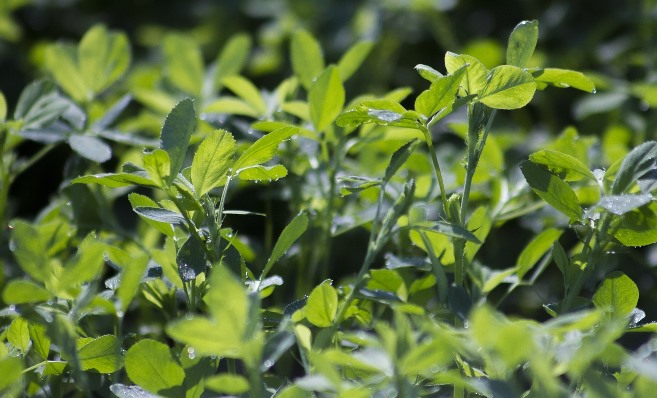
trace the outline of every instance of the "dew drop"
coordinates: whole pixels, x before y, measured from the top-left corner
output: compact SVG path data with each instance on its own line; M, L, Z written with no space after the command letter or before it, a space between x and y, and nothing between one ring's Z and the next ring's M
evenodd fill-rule
M597 93L597 89L594 88L591 93L594 94L596 94Z
M195 350L193 347L188 347L187 350L187 352L189 359L195 359L196 355Z
M13 305L9 305L8 309L10 310L8 311L15 311L15 307L16 309L15 305L11 304Z
M273 366L275 364L270 360L265 360L263 364L265 368L269 368Z

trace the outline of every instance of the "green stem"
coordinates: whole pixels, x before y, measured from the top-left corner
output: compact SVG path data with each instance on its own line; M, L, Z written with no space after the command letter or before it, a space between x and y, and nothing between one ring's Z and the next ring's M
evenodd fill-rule
M436 175L439 185L441 193L441 197L443 204L443 210L448 218L447 199L444 182L442 174L436 152L434 148L431 135L428 128L426 127L422 129L430 154L431 159Z
M57 144L50 144L43 147L35 154L22 164L13 172L12 176L12 180L21 174L29 168L55 148Z

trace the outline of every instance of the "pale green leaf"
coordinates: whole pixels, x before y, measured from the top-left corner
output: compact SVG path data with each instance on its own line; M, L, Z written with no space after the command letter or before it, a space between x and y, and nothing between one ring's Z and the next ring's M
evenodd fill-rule
M163 208L157 207L153 207L139 206L132 209L139 215L148 219L164 223L173 224L184 224L186 221L184 217L179 213Z
M230 327L221 326L216 322L206 318L196 316L189 319L182 319L168 323L166 330L167 334L175 340L194 347L196 353L209 356L213 355L232 358L241 358L243 354L243 343L238 331Z
M140 174L126 173L101 173L103 174L88 175L79 177L72 180L71 183L93 184L97 184L112 188L124 187L128 186L139 185L147 187L155 187L159 186L149 178Z
M439 78L432 83L430 89L423 92L416 98L415 105L416 111L428 117L430 117L442 109L452 104L456 99L456 95L463 79L466 73L467 67L463 66L453 73L447 76Z
M182 91L197 97L201 96L204 76L204 68L202 56L200 49L195 41L190 37L180 34L170 34L165 37L163 43L163 48L165 60L165 71L170 82L176 87Z
M466 73L461 83L464 92L463 95L470 95L479 94L482 89L486 86L488 71L484 65L480 61L473 57L465 54L461 55L449 52L447 52L445 56L445 65L448 73L452 74L464 66L466 67Z
M139 194L133 192L128 195L128 199L133 209L140 208L159 208L156 202L144 195ZM147 217L143 215L136 211L139 216L146 222L164 234L173 237L174 232L173 227L171 223L155 220L153 218Z
M204 298L204 302L207 304L209 312L216 322L221 324L224 329L231 330L240 340L244 335L247 325L249 310L249 301L247 295L246 287L225 267L214 267L210 273L209 282L210 289Z
M258 118L258 111L245 101L236 97L222 96L222 97L210 103L203 111L205 113L209 113L248 116L254 118Z
M293 71L298 77L303 86L308 90L311 86L314 80L324 69L324 60L321 47L315 38L308 32L304 30L299 30L292 35L290 51Z
M415 70L425 79L432 83L444 76L444 75L433 68L427 65L421 64L415 65Z
M534 267L539 260L552 249L553 245L564 232L560 230L551 228L543 231L532 239L522 251L519 256L516 263L516 267L518 278L522 279L525 274Z
M233 165L233 170L238 171L245 168L265 163L271 160L275 155L279 144L298 132L298 128L291 126L287 126L269 133L259 139L246 149Z
M108 31L106 27L102 25L96 25L86 32L81 41L78 48L78 58L80 71L87 87L95 94L102 92L121 77L128 69L130 62L130 51L128 39L124 33Z
M14 257L23 271L35 280L40 282L44 282L50 278L49 258L46 243L36 228L29 224L19 220L12 222L12 246Z
M140 255L131 255L129 258L129 263L123 265L123 269L120 275L120 283L116 292L116 297L119 303L121 311L125 313L138 291L138 289L148 265L149 261L149 257L144 254Z
M46 67L63 90L78 102L86 103L94 96L91 90L86 84L83 77L80 72L77 63L76 47L59 43L47 47L45 53L45 63Z
M310 117L316 132L321 132L331 125L342 111L345 100L345 92L338 69L334 66L329 66L326 70L319 75L310 88L308 97L310 106Z
M309 322L318 327L327 327L331 326L336 317L338 302L338 296L336 291L331 285L331 280L327 280L313 289L307 300L305 308L305 315Z
M585 178L593 181L597 180L589 168L580 160L568 154L550 149L544 149L530 155L529 159L535 163L545 165L552 172L560 176L566 181L578 181Z
M21 378L23 370L23 364L21 358L17 357L7 357L0 360L0 373L3 377L0 377L0 391L18 382Z
M356 44L349 48L345 54L340 59L337 65L341 78L343 82L350 78L356 70L360 67L371 50L374 44L374 42L364 41Z
M250 105L257 115L262 115L267 113L267 107L261 94L257 87L247 79L237 75L226 76L222 81L223 85L234 93L248 104Z
M232 36L224 46L216 60L214 79L215 89L220 88L222 80L228 76L238 74L247 62L252 46L252 39L246 34L239 34Z
M539 25L537 20L520 22L514 29L509 38L506 56L506 64L513 65L522 68L526 66L534 51L538 40L539 32Z
M205 380L205 387L210 390L215 392L234 395L235 394L241 394L249 392L249 385L248 380L243 377L243 376L231 374L220 374L209 377Z
M593 302L596 308L611 310L611 317L622 318L628 316L637 305L639 297L639 291L637 285L626 275L619 271L614 271L606 277L598 288L593 296Z
M156 394L161 391L182 385L185 377L185 373L183 369L173 356L168 346L160 342L149 339L142 339L131 347L126 354L125 359L125 367L127 374L131 381L144 389Z
M51 293L39 285L28 280L13 279L9 281L5 287L2 296L4 302L10 304L21 304L45 302L52 297Z
M548 85L560 88L566 88L570 87L592 93L596 91L594 82L582 73L577 71L562 69L548 68L532 71L531 73L540 88Z
M121 369L123 365L123 358L120 343L116 336L112 335L106 335L94 339L90 338L81 338L77 340L78 358L82 370L88 370L93 369L101 373L113 373Z
M267 166L257 165L247 168L241 169L239 172L239 179L246 181L274 181L287 176L288 172L286 168L282 165Z
M51 340L46 333L46 328L41 325L32 323L28 325L29 334L32 341L32 347L42 359L47 359L49 355Z
M3 93L1 91L0 94L0 123L5 122L8 112L6 99Z
M13 319L7 330L7 341L14 347L20 350L24 355L30 347L31 341L29 331L29 324L27 320L21 317Z
M479 101L492 108L499 109L518 109L528 104L533 97L536 90L536 84L531 74L515 66L509 65L503 65L492 69L488 75L486 86L479 93Z
M191 169L191 177L196 193L199 197L205 194L212 189L219 186L222 179L226 174L233 161L236 149L236 141L230 133L224 130L216 130L206 137L200 145L193 159Z
M629 247L646 246L657 242L657 203L650 203L650 204L637 208L614 219L610 229L614 237L622 244Z

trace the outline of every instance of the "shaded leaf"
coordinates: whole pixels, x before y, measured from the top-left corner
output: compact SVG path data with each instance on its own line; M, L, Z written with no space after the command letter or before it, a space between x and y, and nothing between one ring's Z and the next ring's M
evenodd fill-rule
M210 390L215 392L229 394L241 394L249 391L249 384L247 379L242 376L233 374L221 374L208 377L205 381L205 387Z
M81 156L95 162L102 163L110 159L112 154L111 148L104 141L92 136L74 134L69 137L68 142L72 149Z
M20 304L44 302L48 300L52 297L51 293L39 285L28 280L21 280L15 279L9 281L5 287L2 296L3 302L10 304Z
M285 227L278 239L267 262L261 275L261 279L268 274L271 268L291 247L307 229L309 221L308 216L305 212L301 212Z
M200 274L206 271L207 265L207 261L205 253L205 245L193 236L190 236L180 248L177 253L176 258L176 262L178 266L178 272L180 277L183 282L187 282L195 279Z
M149 177L143 175L131 173L104 173L102 174L88 175L79 177L72 180L71 183L93 184L97 184L109 187L110 188L114 188L137 185L149 187L158 187Z
M224 78L222 84L229 89L248 104L254 110L256 115L264 115L267 111L267 107L261 94L257 87L252 83L243 77L236 75L232 75Z
M657 153L657 142L653 141L648 141L636 147L627 155L623 159L616 175L612 189L612 194L617 195L625 192L641 177L645 174L653 167Z
M385 172L384 181L389 181L403 165L408 159L411 155L419 143L418 139L414 139L405 144L394 152L388 165Z
M579 220L583 215L583 211L577 200L575 193L569 185L547 170L544 166L533 163L525 160L520 166L523 174L529 185L535 193L553 207L567 216L572 220Z
M555 174L560 176L566 181L577 181L586 178L596 182L596 179L592 172L583 162L571 155L551 149L543 149L531 154L529 158L532 162L545 165Z
M534 51L538 40L539 32L538 20L533 20L531 21L522 21L515 27L510 36L508 43L506 55L506 64L513 65L522 68L526 66Z
M431 222L419 223L411 226L412 229L436 232L448 236L462 239L479 244L482 244L477 237L465 228L461 226L444 221L433 221Z
M168 176L168 180L169 184L173 181L181 169L182 169L190 139L196 124L196 117L192 100L188 98L179 102L171 111L167 116L161 131L160 139L162 148L168 153L170 161L170 172Z

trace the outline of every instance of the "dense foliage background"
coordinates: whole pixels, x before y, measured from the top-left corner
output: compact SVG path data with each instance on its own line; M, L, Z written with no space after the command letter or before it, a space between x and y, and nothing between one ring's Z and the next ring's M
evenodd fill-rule
M290 59L290 39L303 28L320 42L327 65L336 62L357 42L374 42L368 56L344 85L348 104L365 93L380 97L399 87L410 87L413 95L394 97L409 110L427 84L413 67L424 63L443 73L445 52L473 55L489 69L505 63L508 36L520 20L539 20L539 43L528 67L551 66L583 72L596 84L596 94L574 90L551 89L539 91L527 107L497 114L492 133L499 156L483 157L489 175L474 178L485 188L471 201L483 204L494 201L494 178L512 185L524 181L518 165L541 147L577 146L591 169L606 169L641 144L657 137L657 1L597 1L335 0L191 0L187 1L159 0L0 0L0 86L11 116L23 90L35 79L56 75L47 59L54 43L77 44L89 29L101 23L110 30L124 32L130 44L130 67L123 76L86 103L75 98L90 120L97 120L126 93L133 96L113 125L136 136L133 141L104 139L111 147L111 157L97 163L83 157L68 145L57 144L41 152L50 143L28 137L10 150L15 159L31 159L5 190L7 205L1 207L0 288L26 274L13 257L12 220L41 221L61 216L55 208L70 206L71 242L81 243L89 231L115 236L102 238L111 243L139 235L144 246L156 250L162 237L145 232L144 222L133 210L125 191L96 191L69 184L76 176L119 171L122 164L138 159L144 146L156 147L165 118L171 107L189 95L172 77L171 57L162 48L164 38L179 33L200 49L203 65L210 65L238 33L252 46L239 72L261 90L264 98L274 98L281 82L298 72ZM264 214L268 216L227 214L227 224L247 248L240 253L254 269L264 267L280 234L300 210L309 212L311 225L301 241L307 248L293 249L276 272L286 283L273 291L263 307L280 316L287 305L310 294L328 277L337 283L357 275L368 249L370 222L363 214L376 203L376 194L364 193L359 200L348 198L327 206L321 187L329 181L314 173L313 160L286 143L281 157L291 174L273 183L242 183L228 194L225 208ZM557 238L566 251L578 247L583 232L534 197L529 210L496 221L476 257L493 274L515 265L529 242L550 227L563 230L534 261L544 257L545 269L532 283L512 289L491 289L484 300L506 315L540 322L553 318L545 306L563 299L563 271L552 263L548 250ZM607 273L620 270L635 282L640 293L637 307L646 312L644 322L657 321L657 248L649 245L637 248L615 247L616 255L606 255L581 292L590 299ZM150 290L126 312L123 350L137 344L140 335L167 342L161 318L179 316L180 294L158 300L162 314L152 308L154 290ZM445 173L448 190L458 190L463 178L462 170L466 113L459 110L431 130ZM395 148L365 142L348 149L343 171L331 179L351 173L381 177ZM204 137L214 127L230 130L243 148L259 136L251 124L265 116L227 113L198 128ZM86 338L116 332L111 320L101 317L76 324ZM304 375L302 360L290 353L282 359L275 377L282 380ZM620 345L627 350L639 350L654 344L651 333L619 334ZM419 251L409 237L395 237L387 247L399 257L416 257ZM376 329L367 316L411 328L381 308L360 319L369 331ZM70 387L38 389L34 380L30 395L65 396ZM342 231L327 244L323 239L323 213L328 206L329 227ZM411 157L410 174L432 167ZM383 268L391 259L378 252L372 268ZM294 255L325 266L295 269L301 262ZM103 284L117 272L108 266L99 274ZM13 305L0 324L9 325L15 315ZM419 275L401 272L408 287ZM507 391L523 390L530 381L522 380ZM431 301L423 293L414 298L417 305ZM134 192L152 196L151 190L141 187ZM400 183L391 192L404 192ZM373 371L356 367L353 373ZM486 394L470 385L468 391ZM525 184L526 199L532 195ZM127 382L117 376L112 382Z

